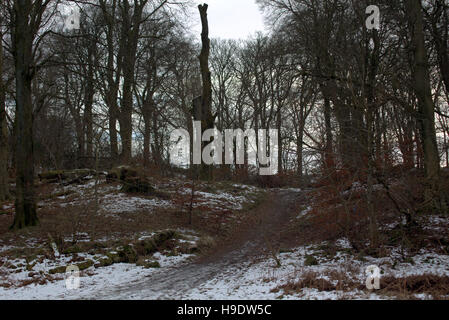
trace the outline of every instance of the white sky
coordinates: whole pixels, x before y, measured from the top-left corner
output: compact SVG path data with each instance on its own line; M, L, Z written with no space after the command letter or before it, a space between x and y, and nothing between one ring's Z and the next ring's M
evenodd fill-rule
M204 3L208 3L209 38L235 39L244 39L258 31L264 31L263 17L255 0L195 0L196 5ZM200 38L201 29L200 18L198 10L196 8L196 15L198 22L195 26L194 31Z

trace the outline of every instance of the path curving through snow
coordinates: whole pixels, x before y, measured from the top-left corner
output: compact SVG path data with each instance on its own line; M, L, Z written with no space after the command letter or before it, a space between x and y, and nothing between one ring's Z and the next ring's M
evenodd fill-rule
M100 292L94 292L78 298L83 299L99 299L103 300L118 299L195 299L194 292L198 292L200 287L226 273L245 272L242 266L246 265L256 258L267 254L280 243L282 230L288 226L290 220L295 214L293 206L303 194L297 190L275 190L270 192L268 198L255 210L259 210L258 218L248 226L248 230L228 244L222 246L213 253L194 262L154 272L139 281L105 289Z

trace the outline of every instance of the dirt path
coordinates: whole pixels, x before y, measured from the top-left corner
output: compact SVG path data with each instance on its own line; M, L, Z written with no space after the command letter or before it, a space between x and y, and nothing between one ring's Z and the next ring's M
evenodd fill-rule
M267 199L256 210L255 219L248 224L246 230L227 244L215 249L214 253L201 258L194 262L169 269L162 269L148 277L135 283L130 283L83 298L88 299L182 299L189 291L214 278L225 271L261 256L267 254L283 245L282 230L288 227L290 220L296 211L292 209L294 204L303 198L303 193L286 190L278 190L270 193Z

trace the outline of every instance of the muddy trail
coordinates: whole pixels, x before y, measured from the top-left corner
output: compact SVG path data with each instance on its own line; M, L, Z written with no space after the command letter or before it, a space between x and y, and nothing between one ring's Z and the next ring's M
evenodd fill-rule
M268 255L282 247L288 247L289 239L283 239L284 231L288 228L291 218L296 214L295 205L299 202L305 202L304 193L287 190L277 190L269 192L266 200L254 210L257 211L242 230L226 243L214 249L212 253L203 256L192 262L168 269L164 269L136 282L116 287L82 298L84 299L183 299L189 291L213 279L227 270L240 266L245 262L252 262Z

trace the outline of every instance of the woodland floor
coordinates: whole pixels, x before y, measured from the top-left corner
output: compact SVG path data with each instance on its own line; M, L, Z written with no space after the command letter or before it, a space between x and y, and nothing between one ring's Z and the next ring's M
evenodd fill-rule
M158 197L123 194L117 184L98 183L96 198L94 181L68 186L56 184L43 184L40 189L42 195L39 204L40 226L16 233L8 232L7 227L12 221L12 204L4 205L0 220L0 299L447 299L449 295L449 258L446 245L426 247L411 252L403 245L390 246L383 255L370 256L356 251L345 237L332 241L315 236L309 222L313 213L310 208L314 190L286 189L262 190L252 186L230 183L198 184L192 206L193 221L189 224L188 214L191 198L190 185L177 179L155 180L156 188L164 193ZM169 228L176 233L170 240L157 248L157 252L140 257L138 263L122 262L100 265L99 263L128 244L135 245ZM85 264L87 268L81 272L80 289L66 290L64 273L53 273L49 271L71 264ZM374 264L381 269L381 290L371 291L365 288L366 267ZM448 229L449 221L447 217L430 216L420 222L429 234ZM57 244L57 252L52 248L51 243ZM387 227L394 231L395 223Z

